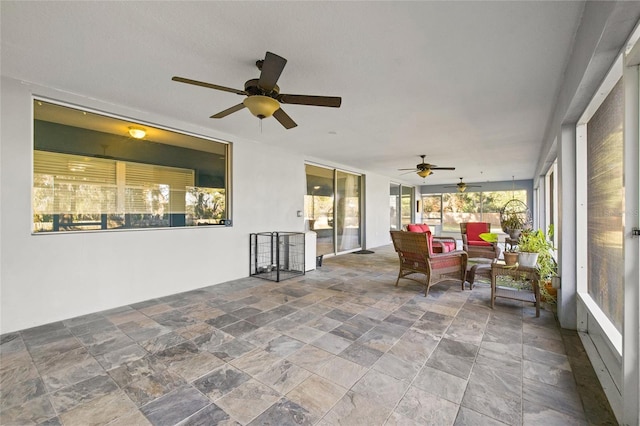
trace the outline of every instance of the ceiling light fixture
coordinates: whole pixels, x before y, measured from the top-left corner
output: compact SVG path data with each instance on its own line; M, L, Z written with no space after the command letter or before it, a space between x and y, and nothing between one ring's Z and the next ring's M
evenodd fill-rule
M255 96L250 96L244 99L243 103L249 110L252 114L260 119L268 118L268 117L272 116L274 112L280 108L280 103L275 99L267 96L257 95L253 95Z
M417 173L420 177L425 178L433 173L432 172L430 169L422 169L424 170L419 170Z
M143 139L146 135L146 130L145 130L141 128L133 127L129 127L128 133L129 133L131 137L138 139Z

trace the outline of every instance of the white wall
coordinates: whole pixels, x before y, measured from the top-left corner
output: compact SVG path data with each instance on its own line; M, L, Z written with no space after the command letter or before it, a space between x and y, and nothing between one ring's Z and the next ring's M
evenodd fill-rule
M304 219L296 214L304 209L306 157L189 124L139 111L24 83L3 77L1 83L0 194L0 334L72 317L249 276L249 234L253 232L276 231L304 231ZM233 142L232 165L232 228L206 227L82 233L31 234L32 140L32 95L42 96L209 137ZM365 203L366 243L368 248L389 244L389 179L360 170L353 170L366 175ZM330 166L341 166L314 159Z
M367 213L365 227L365 242L366 248L376 247L392 243L391 242L389 231L391 226L389 201L390 179L386 177L374 174L366 174L365 208Z

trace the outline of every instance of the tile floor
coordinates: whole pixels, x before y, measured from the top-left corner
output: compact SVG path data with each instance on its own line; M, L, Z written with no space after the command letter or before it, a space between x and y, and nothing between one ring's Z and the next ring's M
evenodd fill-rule
M276 283L252 277L97 313L0 336L0 425L44 424L49 425L322 425L531 425L616 424L576 332L559 329L552 313L546 310L536 319L534 306L500 300L493 311L489 307L489 285L481 283L470 292L451 282L435 285L426 299L418 285L404 279L398 288L394 287L398 260L390 247L380 247L372 254L351 254L325 259L321 268L300 277Z

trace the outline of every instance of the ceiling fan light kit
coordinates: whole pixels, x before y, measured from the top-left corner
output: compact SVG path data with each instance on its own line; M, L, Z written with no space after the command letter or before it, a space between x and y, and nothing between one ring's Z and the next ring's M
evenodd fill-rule
M260 72L260 78L246 81L243 90L236 89L181 77L175 76L171 78L174 81L247 96L242 103L233 106L211 116L211 118L223 118L246 107L255 116L261 119L273 116L286 130L298 126L281 108L281 104L293 104L339 108L341 104L341 97L314 96L289 94L279 94L280 89L276 84L287 62L284 58L270 52L266 52L265 59L256 61L256 65Z
M464 182L463 183L463 178L461 176L460 181L460 182L455 185L451 186L445 186L445 188L457 188L457 191L461 193L465 192L467 188L479 188L482 186L478 185L470 185Z
M252 114L260 119L268 118L272 116L274 112L280 108L280 104L277 100L267 96L255 95L256 96L251 96L244 99L243 103L249 110Z
M430 169L423 169L425 170L421 170L417 171L418 176L425 178L433 173Z

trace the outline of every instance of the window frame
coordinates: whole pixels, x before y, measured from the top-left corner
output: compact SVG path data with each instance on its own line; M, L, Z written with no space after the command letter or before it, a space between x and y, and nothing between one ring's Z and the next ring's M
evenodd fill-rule
M43 149L36 147L36 133L35 128L37 120L46 121L38 118L35 108L43 103L49 104L55 107L66 108L78 111L85 115L91 114L117 123L117 131L106 131L95 128L85 128L93 131L107 133L115 137L122 136L126 137L126 127L140 127L167 135L174 135L185 140L161 141L144 138L143 141L156 143L169 147L174 147L204 153L208 155L220 155L224 169L224 175L222 179L222 187L198 186L198 182L194 180L194 187L198 187L224 190L224 201L225 205L220 219L214 219L218 223L205 223L209 226L199 226L199 223L187 224L186 219L188 212L188 207L184 213L185 219L183 224L162 226L104 228L104 222L100 229L83 229L40 231L36 229L34 218L36 213L33 193L30 202L30 235L51 235L96 232L121 232L178 229L231 227L233 222L232 217L232 143L227 141L187 131L81 105L54 99L45 96L33 95L31 99L32 124L31 151L31 191L35 190L36 175L34 161L37 152ZM155 166L163 168L185 168L157 161L142 161L118 158L114 158L115 162L139 164L146 166ZM66 152L54 149L48 149L43 151L89 157L99 159L98 155L92 156L76 152ZM51 123L79 128L83 128L66 123L62 120L51 121ZM211 142L215 143L218 150L210 149L206 149ZM188 195L189 189L185 186L184 192ZM190 169L196 174L196 167ZM120 134L121 127L125 130ZM150 187L155 184L150 182Z

